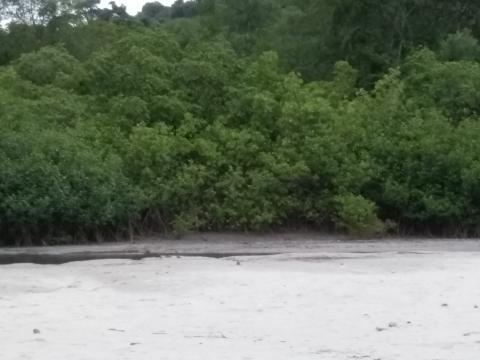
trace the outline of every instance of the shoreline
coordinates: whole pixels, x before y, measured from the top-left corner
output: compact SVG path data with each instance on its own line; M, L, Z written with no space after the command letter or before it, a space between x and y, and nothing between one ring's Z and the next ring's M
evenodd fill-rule
M301 253L354 253L420 253L443 252L480 252L480 239L405 238L364 239L356 240L332 235L309 233L295 233L255 235L251 234L203 233L205 234L192 234L180 239L164 237L142 237L133 242L116 242L95 244L50 246L40 247L0 248L0 265L23 263L46 264L63 264L72 262L109 259L124 259L139 260L147 258L178 257L195 257L222 258L240 256L262 256Z

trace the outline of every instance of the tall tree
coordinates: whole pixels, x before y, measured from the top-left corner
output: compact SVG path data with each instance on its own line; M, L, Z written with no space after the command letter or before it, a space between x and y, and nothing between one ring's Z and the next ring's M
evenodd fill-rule
M31 24L45 24L53 18L69 12L72 10L72 0L1 0L0 7L1 16L5 20L10 20L18 23Z
M141 21L148 25L152 24L156 24L164 21L170 18L171 13L171 9L161 4L161 3L159 1L146 3L143 7L141 12L137 15Z

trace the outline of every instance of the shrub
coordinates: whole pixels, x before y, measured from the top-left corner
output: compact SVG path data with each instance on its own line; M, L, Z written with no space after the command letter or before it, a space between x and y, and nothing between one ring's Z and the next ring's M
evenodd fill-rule
M338 228L354 236L369 236L382 234L384 230L384 225L381 220L376 216L377 208L375 204L369 200L361 196L350 194L335 196L336 210L335 224Z

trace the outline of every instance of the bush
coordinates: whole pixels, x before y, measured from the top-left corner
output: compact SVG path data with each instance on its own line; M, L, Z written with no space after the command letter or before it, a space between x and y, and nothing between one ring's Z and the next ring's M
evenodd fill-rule
M95 23L71 29L90 36L83 39L89 51L74 56L62 47L46 47L24 56L0 70L0 240L10 243L49 243L51 239L92 239L130 232L172 231L179 235L189 231L270 230L308 226L339 229L353 236L378 236L400 224L407 229L440 234L477 233L480 221L480 65L476 56L478 43L468 31L448 37L437 54L425 47L412 53L406 60L399 59L399 66L380 78L369 91L356 88L366 75L344 62L338 62L329 78L307 82L299 74L284 72L284 60L273 51L241 58L227 39L200 33L194 36L176 35L161 28L144 29L140 24L115 29ZM94 35L101 28L108 33L101 38L113 38L102 45Z
M377 217L377 208L374 203L364 197L351 194L335 196L336 210L335 223L338 228L353 236L371 236L383 234L384 229L384 225L381 220Z

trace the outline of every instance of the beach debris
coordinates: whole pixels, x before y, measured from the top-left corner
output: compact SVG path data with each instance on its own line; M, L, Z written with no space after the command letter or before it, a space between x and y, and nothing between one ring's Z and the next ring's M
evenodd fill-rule
M473 335L480 335L480 332L467 332L469 333L464 333L463 336L465 337L469 337Z

